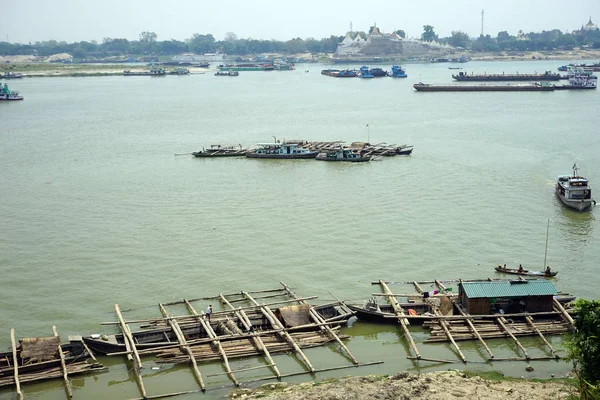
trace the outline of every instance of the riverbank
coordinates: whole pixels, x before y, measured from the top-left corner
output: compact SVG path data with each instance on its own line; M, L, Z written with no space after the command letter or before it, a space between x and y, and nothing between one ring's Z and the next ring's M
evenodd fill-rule
M421 374L401 372L391 376L373 375L362 377L352 377L320 382L310 382L294 385L283 383L266 384L254 390L246 389L238 389L230 394L229 399L297 400L312 399L326 400L361 399L421 400L438 399L473 399L502 400L508 398L514 399L541 400L575 399L578 395L575 380L565 378L561 379L537 380L507 378L498 373L486 373L478 374L456 371L446 371Z
M23 78L32 77L77 77L100 76L122 76L125 70L129 70L133 72L138 72L149 71L149 67L145 66L135 66L124 64L74 64L30 63L12 63L8 64L0 64L0 74L7 72L15 72L23 74ZM191 74L200 74L205 73L209 70L205 68L187 67ZM174 70L176 66L165 67L166 71Z

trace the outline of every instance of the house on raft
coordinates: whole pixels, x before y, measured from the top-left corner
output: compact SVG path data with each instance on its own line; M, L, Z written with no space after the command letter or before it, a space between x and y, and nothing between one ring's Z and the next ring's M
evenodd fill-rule
M497 313L513 314L526 312L531 313L553 311L553 298L559 294L552 282L547 280L512 280L504 281L460 282L459 287L459 297L463 306L470 315L489 315Z

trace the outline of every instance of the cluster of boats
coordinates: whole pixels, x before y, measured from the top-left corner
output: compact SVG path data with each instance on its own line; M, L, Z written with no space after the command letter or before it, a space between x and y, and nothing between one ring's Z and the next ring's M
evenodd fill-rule
M17 73L9 71L1 75L0 74L0 79L19 79L23 78L23 74L21 73Z
M575 67L576 68L582 68L586 71L593 71L597 72L600 71L600 61L599 63L587 64L571 64L565 65L558 67L558 71L567 71L571 68Z
M270 159L315 159L321 161L348 162L370 162L374 157L383 156L408 155L412 153L413 146L405 145L400 146L380 144L376 145L360 142L354 142L350 147L346 147L340 142L331 142L314 144L302 141L286 141L280 142L276 140L272 143L260 143L256 149L244 149L241 145L235 146L229 146L213 145L209 148L205 148L200 151L190 153L196 157L202 158L219 157L240 157Z
M332 69L326 69L321 71L320 74L338 78L346 78L357 77L367 79L372 78L383 77L406 78L407 76L406 72L400 65L393 65L390 72L379 67L371 68L365 65L357 69L348 69L344 70Z

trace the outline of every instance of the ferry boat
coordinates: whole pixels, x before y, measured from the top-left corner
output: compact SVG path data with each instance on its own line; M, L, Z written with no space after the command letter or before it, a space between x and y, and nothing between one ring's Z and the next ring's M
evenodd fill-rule
M289 143L284 141L280 144L276 139L274 143L258 143L259 148L246 153L246 157L251 158L283 159L315 159L319 153L318 151L314 151L301 147L299 143Z
M568 85L556 85L554 89L561 90L574 90L597 89L597 77L591 74L591 72L583 71L581 74L577 73L570 74L568 78L569 80Z
M367 162L371 160L371 156L363 156L359 153L355 153L352 149L343 148L340 144L340 148L336 150L319 153L316 158L316 160L325 161L333 161L356 162Z
M0 86L0 101L17 101L22 100L25 98L21 96L19 96L19 92L9 90L9 89L6 83L5 82L4 86Z
M406 78L407 76L406 72L401 66L397 65L393 65L391 68L391 73L388 75L395 78Z
M573 176L565 175L558 176L556 186L555 185L557 195L564 204L569 207L581 211L590 209L597 203L592 198L591 188L588 183L588 180L578 175L578 169L575 163L573 166Z
M4 78L5 79L19 79L23 78L23 74L21 73L17 73L9 71L10 72L7 72L2 75L0 75L0 79Z

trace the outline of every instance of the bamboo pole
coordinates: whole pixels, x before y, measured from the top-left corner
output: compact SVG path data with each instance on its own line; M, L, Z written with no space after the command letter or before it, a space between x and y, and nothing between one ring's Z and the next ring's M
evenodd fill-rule
M440 290L442 291L446 290L446 288L439 280L435 279L435 283Z
M470 319L466 319L466 321L470 328L473 333L482 344L486 350L489 354L491 359L493 359L494 355L491 350L481 336ZM457 304L457 307L459 311L462 315L467 316L462 306Z
M14 328L11 328L10 332L12 352L13 358L13 365L14 363L13 371L16 388L17 400L23 400L23 395L20 387L20 383L18 373L19 364L17 356L17 351L14 333Z
M358 365L359 361L357 360L335 332L327 325L323 325L319 327L322 331L326 331L329 335L331 337L336 340L351 359L354 364ZM324 319L317 313L314 307L310 305L309 312L313 320L317 323L323 323ZM280 281L279 283L281 284L289 295L295 299L300 299L287 285ZM297 300L301 304L309 304L302 300Z
M573 326L575 326L574 320L573 319L568 313L562 305L556 298L553 298L554 308L558 310L562 315L565 320Z
M85 349L90 357L91 358L96 362L98 362L98 361L93 353L89 348L85 342L81 337L79 340L80 341L82 345Z
M220 354L224 364L226 370L229 377L237 387L240 385L234 374L232 372L228 360L228 358L219 340L215 338L218 337L210 325L210 323L207 323L204 317L198 314L194 307L188 302L185 303L189 311L195 316L202 325L209 337L209 338L213 339L213 344L218 350ZM191 352L189 357L194 358Z
M447 321L443 320L438 320L439 324L445 332L446 335L453 345L464 363L467 363L467 360L452 336L447 326ZM439 314L440 313L438 309L436 309L434 313Z
M411 356L407 356L407 359L416 360L427 361L432 362L447 363L452 364L450 363L455 363L455 361L439 359L427 358L420 357L420 358L415 357Z
M175 320L168 320L172 328L178 339L179 344L181 349L187 354L192 367L192 371L196 379L199 384L202 391L206 390L205 389L205 385L201 374L199 370L194 356L177 321ZM168 319L169 315L163 305L159 302L159 307L164 317Z
M298 345L290 335L284 330L283 330L278 334L291 344L297 354L298 354L309 369L313 373L316 371L306 356L302 351ZM277 319L270 309L266 306L262 306L261 308L264 316L271 322L272 326L280 329L284 329L284 327ZM241 292L253 303L259 306L259 303L249 294L245 292Z
M417 281L414 281L412 282L415 287L416 290L421 294L425 293L424 292L424 291Z
M258 349L263 352L264 355L272 369L278 379L282 376L278 369L268 350L262 340L260 336L254 336L253 339ZM239 309L240 310L236 310L236 314L238 314L240 319L248 331L252 331L253 327L250 321L247 316L243 310ZM234 309L233 305L228 301L224 295L220 294L222 301L232 309Z
M155 322L168 321L164 318L155 318L153 319L146 319L128 320L127 323L136 323ZM296 302L296 300L284 300L280 301L274 302L263 304L263 305L267 306L283 304ZM237 310L255 310L260 312L262 306L247 306L238 308ZM217 311L212 313L212 317L223 315L231 315L233 311ZM170 318L171 320L175 319L176 320L193 318L193 316L187 315L181 316L173 316ZM120 322L109 321L107 322L101 322L101 325L120 325ZM162 304L166 306L171 305L185 304L185 301L176 301L178 302L164 303ZM309 300L317 298L319 296L312 296L308 297L302 298L304 300ZM208 300L216 300L220 299L220 297L212 297ZM193 300L189 300L190 304Z
M129 342L130 347L133 354L133 359L135 374L137 381L139 389L143 398L147 398L146 390L144 386L143 381L141 374L142 365L141 360L136 347L134 339L128 326L125 322L122 315L118 304L115 304L115 311L119 320L123 332L124 338L125 343Z
M303 375L311 373L318 373L330 371L350 368L367 366L381 364L384 362L382 361L376 361L374 362L362 363L358 365L346 365L337 367L333 367L325 368L313 371L307 371L291 373L283 375L282 374L282 378ZM276 377L267 377L263 378L260 378L248 381L245 383L251 383L268 380L274 379Z
M551 354L556 358L560 358L556 352L552 346L547 340L542 333L537 327L534 322L533 318L529 317L531 316L526 316L525 318L527 322L532 328L540 337L550 350Z
M260 369L272 367L274 365L268 364L267 365L263 365L252 367L240 369L231 372L237 373L240 372L245 372L247 371ZM221 376L222 375L227 374L227 372L223 373L218 373L207 375L207 377Z
M479 320L488 319L494 320L499 316L496 314L486 314L484 315L462 315L434 316L430 316L420 315L410 316L410 318L415 320L417 319L434 320L438 319L455 320L460 320L458 321L469 319L475 320ZM557 311L551 311L547 312L525 313L520 313L504 314L503 317L507 318L520 317L524 317L528 315L541 316L545 316L560 315L561 313ZM385 318L397 318L391 315L389 316L385 316Z
M60 339L59 338L58 351L59 357L60 357L62 373L66 391L67 392L67 396L69 399L73 397L72 389L70 383L68 379L68 373L65 361L65 357L60 343ZM59 337L55 326L53 326L52 329L55 337Z
M524 354L527 359L531 359L527 351L524 347L506 326L503 322L501 317L497 317L497 320L499 324L503 329L515 342Z
M408 327L409 323L407 319L405 318L405 314L403 310L399 305L395 297L389 297L388 295L387 299L394 309L398 321L401 325L417 358L418 359L422 358L418 350ZM385 293L391 293L390 289L383 280L380 280L380 284L383 289Z

